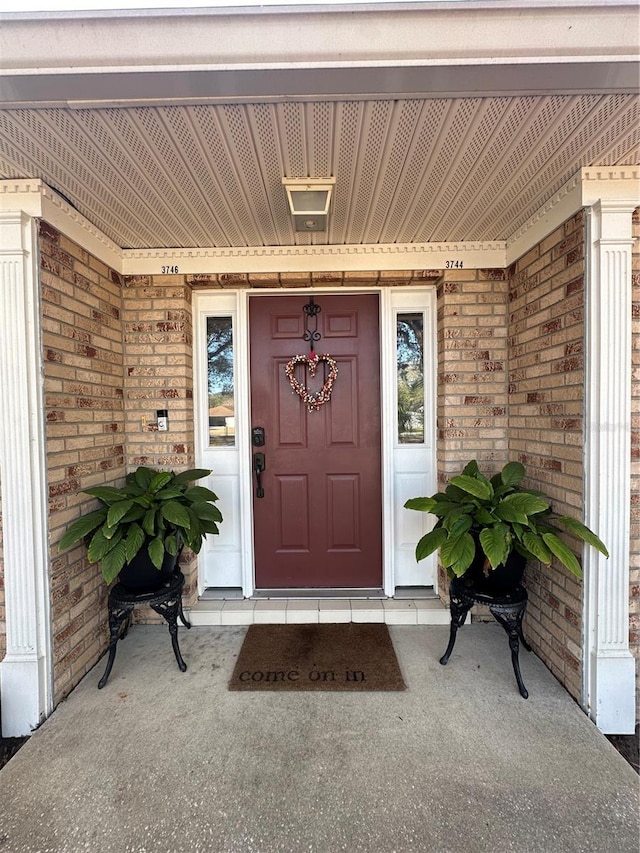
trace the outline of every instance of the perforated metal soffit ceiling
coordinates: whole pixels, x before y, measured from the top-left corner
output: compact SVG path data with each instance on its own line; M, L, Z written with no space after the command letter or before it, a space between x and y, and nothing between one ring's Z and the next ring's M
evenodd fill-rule
M98 109L21 109L0 111L0 170L4 178L39 177L63 195L122 248L275 246L314 243L340 244L506 240L582 166L615 166L637 164L640 159L640 102L634 95L616 95L341 101ZM329 230L326 234L296 234L291 226L281 177L335 176L336 184Z

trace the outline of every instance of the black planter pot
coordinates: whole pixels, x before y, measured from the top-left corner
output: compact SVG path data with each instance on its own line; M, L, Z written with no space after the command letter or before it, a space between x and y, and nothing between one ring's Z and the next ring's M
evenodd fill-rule
M157 569L149 557L147 549L148 542L145 543L132 560L124 565L118 577L118 581L129 590L153 590L158 588L168 580L176 569L181 551L175 557L165 551L161 570Z
M478 542L475 560L460 579L468 588L496 598L506 596L512 593L521 582L524 574L527 559L515 551L511 552L505 564L489 570L486 574L483 567L486 558Z

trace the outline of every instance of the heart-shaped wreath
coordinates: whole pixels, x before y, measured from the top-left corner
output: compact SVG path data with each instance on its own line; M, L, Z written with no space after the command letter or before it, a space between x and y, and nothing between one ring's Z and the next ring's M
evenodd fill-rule
M312 353L308 355L302 354L294 356L285 367L285 372L294 392L299 395L310 412L319 410L321 406L329 401L333 390L333 385L338 374L337 362L328 354L320 354ZM320 390L312 394L295 376L294 372L297 365L302 364L307 367L310 376L314 377L321 362L325 363L330 369L327 377L325 371L325 381Z

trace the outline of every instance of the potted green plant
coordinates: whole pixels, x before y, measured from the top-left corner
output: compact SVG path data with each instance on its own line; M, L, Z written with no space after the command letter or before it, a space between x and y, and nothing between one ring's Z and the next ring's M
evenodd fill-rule
M525 476L525 467L519 462L510 462L497 474L489 479L480 472L477 462L473 460L467 464L460 475L451 477L445 490L430 497L416 497L406 501L405 508L433 514L437 519L433 529L419 540L416 547L416 560L421 560L439 549L442 563L450 577L463 578L468 585L488 594L505 595L521 581L527 559L533 559L549 565L554 557L577 577L582 578L581 567L575 554L557 534L563 530L594 547L608 557L608 551L598 536L581 522L569 516L558 515L552 511L549 498L543 493L520 485Z
M182 547L186 545L197 554L200 550L203 538L208 534L217 534L222 515L214 503L218 498L210 489L192 483L212 473L205 469L194 469L178 473L141 466L126 476L123 487L96 486L83 491L99 501L101 507L86 513L70 524L58 545L62 551L83 540L87 543L87 556L91 563L100 562L103 578L108 585L118 577L129 588L142 588L158 584L175 569Z

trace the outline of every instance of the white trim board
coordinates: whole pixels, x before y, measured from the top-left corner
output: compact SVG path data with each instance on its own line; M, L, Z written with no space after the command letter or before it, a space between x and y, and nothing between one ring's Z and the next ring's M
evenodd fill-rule
M636 167L594 167L580 169L536 214L505 241L404 244L260 247L151 248L143 250L121 249L40 179L0 180L0 211L22 210L34 217L42 218L121 275L162 275L177 267L179 275L240 273L423 270L446 270L448 263L452 268L481 269L506 268L579 210L592 204L599 198L630 202L640 205L640 169Z
M610 550L609 560L589 546L583 549L584 586L583 605L583 705L599 728L606 733L633 733L635 724L635 661L629 647L629 592L631 436L632 272L632 215L635 204L602 200L593 205L587 216L586 272L585 279L585 418L584 479L585 523L599 534Z
M3 395L3 415L0 427L0 464L2 483L3 551L6 622L6 654L0 665L0 691L3 735L9 737L28 735L53 709L53 664L50 601L47 487L42 355L39 294L37 229L34 219L25 212L0 212L0 385Z

